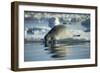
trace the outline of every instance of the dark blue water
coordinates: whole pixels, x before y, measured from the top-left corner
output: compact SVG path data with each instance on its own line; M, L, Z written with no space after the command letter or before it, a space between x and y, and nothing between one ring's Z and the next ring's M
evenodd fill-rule
M85 59L90 58L90 47L89 43L85 43L77 45L67 45L54 48L44 47L43 43L27 43L23 46L25 47L24 50L24 61L41 61L56 60L64 60L79 59Z

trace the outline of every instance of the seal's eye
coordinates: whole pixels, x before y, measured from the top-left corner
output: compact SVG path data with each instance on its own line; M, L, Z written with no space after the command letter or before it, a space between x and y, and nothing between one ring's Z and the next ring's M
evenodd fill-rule
M80 37L80 35L74 35L74 37Z

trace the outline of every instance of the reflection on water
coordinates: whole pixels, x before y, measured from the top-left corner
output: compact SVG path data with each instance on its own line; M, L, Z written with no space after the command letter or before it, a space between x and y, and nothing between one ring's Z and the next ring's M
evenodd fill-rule
M43 43L27 43L23 46L25 47L24 50L24 61L39 61L54 60L62 60L77 59L85 59L90 58L90 47L89 43L80 44L76 45L61 45L53 47L44 47Z
M58 47L54 47L48 48L48 50L50 53L51 54L53 55L50 57L57 59L65 59L65 58L67 55L68 51L67 46L56 46Z

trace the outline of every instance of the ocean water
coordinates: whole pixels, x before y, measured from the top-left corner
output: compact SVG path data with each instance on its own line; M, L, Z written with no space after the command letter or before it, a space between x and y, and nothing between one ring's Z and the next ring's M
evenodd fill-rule
M90 47L89 43L85 43L76 45L66 45L53 48L46 47L45 48L43 43L42 43L25 43L24 46L24 61L28 62L29 61L43 61L58 60L65 60L80 59L86 59L90 58Z

